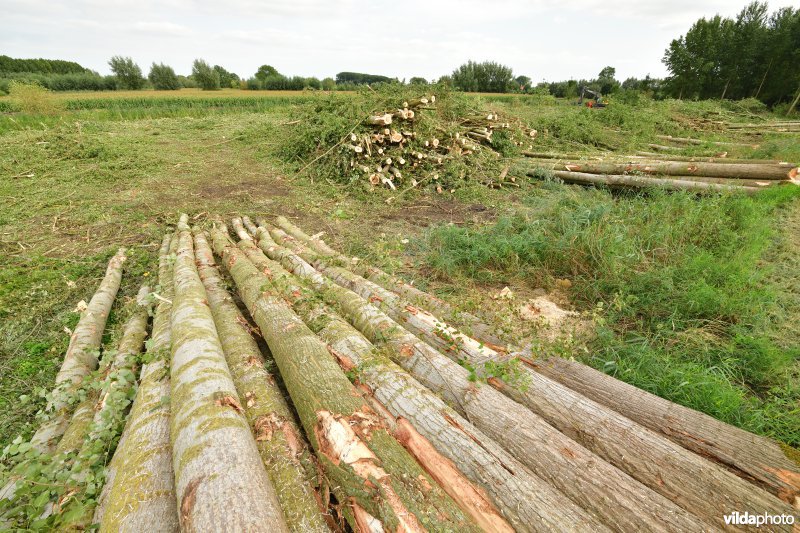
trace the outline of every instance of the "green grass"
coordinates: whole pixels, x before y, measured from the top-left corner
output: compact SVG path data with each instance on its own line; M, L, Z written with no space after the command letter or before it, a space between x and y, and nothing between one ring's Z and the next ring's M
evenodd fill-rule
M799 346L796 339L775 340L781 324L771 321L781 304L778 288L769 279L772 266L763 261L776 240L775 213L800 197L800 190L792 186L764 191L754 198L735 195L698 197L687 194L614 195L605 191L550 184L527 195L524 208L483 228L440 227L430 232L426 263L441 276L463 276L489 283L512 280L533 287L551 287L556 277L572 280L571 297L585 310L603 306L597 337L590 345L589 364L649 391L741 427L800 447L800 383L798 379Z

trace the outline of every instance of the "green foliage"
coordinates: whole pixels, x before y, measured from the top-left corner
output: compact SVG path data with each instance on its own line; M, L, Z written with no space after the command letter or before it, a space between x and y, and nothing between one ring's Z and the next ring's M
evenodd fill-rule
M221 86L219 72L212 68L208 63L201 59L196 59L193 64L192 71L192 77L201 89L206 90L218 90Z
M138 90L143 88L145 83L141 69L130 57L113 56L108 63L112 71L118 80L119 87L123 89Z
M620 86L619 82L615 79L616 70L614 67L608 66L602 69L598 75L596 82L599 86L599 90L601 94L606 95L616 91Z
M52 91L94 91L117 90L117 77L111 76L102 77L94 73L85 72L83 73L51 74L29 73L13 73L0 75L0 90L7 92L9 84L14 81L22 83L34 83Z
M411 77L409 81L410 85L426 85L429 83L428 82L425 78L421 77Z
M800 445L800 387L795 380L800 349L784 350L764 332L778 304L760 260L774 238L768 219L776 208L800 197L794 187L771 189L754 198L731 195L697 197L684 193L614 196L608 192L564 186L549 186L527 197L527 208L484 228L468 229L451 226L436 228L430 235L427 260L434 272L444 276L462 275L487 282L505 282L512 276L533 287L551 286L556 278L569 278L574 284L573 296L588 309L600 303L605 311L588 362L642 388L750 430L778 438L794 446Z
M336 84L343 84L362 85L380 83L387 83L398 80L385 76L351 72L341 72L336 75Z
M219 65L214 65L213 70L218 74L220 82L220 87L229 88L238 88L240 79L238 75L234 73L228 71Z
M37 84L33 83L23 83L16 81L12 81L9 86L9 95L16 104L18 109L25 113L48 115L57 114L61 107L58 102L53 99L48 90Z
M261 65L258 69L254 77L262 81L271 76L276 76L280 75L278 71L273 67L269 65Z
M6 74L15 73L65 74L80 74L89 73L90 71L75 62L61 60L43 59L20 59L12 58L6 55L0 55L0 77L5 77Z
M754 1L744 8L735 19L716 16L709 19L703 18L694 23L686 34L672 41L665 52L663 60L671 74L666 84L670 95L687 98L727 98L738 99L756 96L769 105L790 101L800 85L800 72L797 67L800 62L800 9L785 7L768 16L768 4Z
M149 72L148 78L155 90L177 90L181 88L181 85L173 69L169 66L162 63L160 64L153 63Z
M511 68L495 62L488 61L480 63L472 61L468 61L468 63L462 65L455 70L452 74L453 86L461 90L469 92L489 92L500 93L507 92L513 82L513 73Z

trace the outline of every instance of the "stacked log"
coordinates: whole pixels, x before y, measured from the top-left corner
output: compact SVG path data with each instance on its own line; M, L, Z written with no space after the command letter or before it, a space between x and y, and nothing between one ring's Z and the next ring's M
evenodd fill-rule
M536 167L552 170L554 176L568 183L628 188L659 187L674 190L686 190L696 192L714 192L731 191L752 194L761 189L786 184L800 184L797 166L778 161L750 161L742 160L730 161L723 158L693 158L674 156L659 159L646 155L623 158L616 157L585 160L557 157L552 159L544 158L545 154L530 154L537 159ZM536 176L536 172L530 170L529 175Z

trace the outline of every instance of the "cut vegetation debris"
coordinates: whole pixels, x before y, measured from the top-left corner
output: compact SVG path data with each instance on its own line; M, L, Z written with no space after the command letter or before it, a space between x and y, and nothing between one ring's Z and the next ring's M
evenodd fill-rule
M280 216L272 224L243 217L231 219L232 234L220 219L192 229L185 214L161 243L157 292L143 288L133 303L117 350L104 352L99 372L91 372L93 358L64 392L64 400L45 411L43 427L66 418L64 437L50 432L48 441L15 439L2 453L0 520L4 528L76 530L94 526L103 531L219 530L234 524L249 531L548 531L573 529L597 531L688 531L728 529L723 517L737 511L795 516L800 490L800 467L774 442L658 398L576 362L544 355L526 338L515 337L497 326L497 316L448 312L448 304L380 270L345 256ZM101 301L108 308L119 284L121 256L116 256L86 315ZM142 355L150 308L155 303L152 337ZM95 333L104 331L105 314L92 325Z
M288 161L299 164L301 172L349 184L357 184L367 188L381 187L393 190L427 187L443 192L472 181L495 187L508 183L506 158L518 154L520 149L531 148L537 132L523 125L519 120L502 115L486 106L479 100L450 90L443 86L431 86L430 92L419 93L412 89L391 86L353 96L330 95L318 97L297 108L291 120L283 127L281 153Z

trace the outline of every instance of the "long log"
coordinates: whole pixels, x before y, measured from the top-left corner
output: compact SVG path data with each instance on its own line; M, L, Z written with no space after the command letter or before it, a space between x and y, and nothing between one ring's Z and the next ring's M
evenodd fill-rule
M750 187L735 187L719 184L659 178L644 176L622 175L604 175L565 171L554 171L552 175L566 182L587 185L604 185L610 187L642 188L659 187L670 190L683 190L695 192L742 192L752 194L761 189Z
M171 320L172 335L171 388L171 437L175 475L175 485L181 530L194 531L288 531L275 494L261 460L225 360L203 285L197 272L191 234L183 216L178 226L179 246L174 268L174 296Z
M153 321L151 340L146 350L150 361L142 366L140 382L123 435L108 468L105 482L93 520L103 533L124 532L136 533L144 531L156 533L177 531L179 523L175 497L169 428L170 405L163 399L169 397L170 385L167 363L170 349L170 321L173 293L172 256L177 249L177 238L166 234L160 251L158 277L161 290Z
M426 292L420 290L396 276L392 276L378 268L367 265L338 253L324 242L321 238L313 238L283 217L277 217L276 222L280 228L295 239L310 252L330 257L338 261L339 266L344 266L375 283L404 296L416 305L427 308L445 319L458 324L473 337L499 348L505 345L505 341L495 333L495 328L487 324L485 320L469 312L458 310L446 302Z
M725 467L741 477L764 488L781 499L796 506L800 505L800 467L778 443L722 422L705 414L674 403L633 386L576 361L556 357L540 360L522 356L536 371L603 405L663 435L684 447Z
M788 169L773 165L744 165L724 163L684 162L671 161L654 163L631 163L591 162L587 161L559 165L565 170L576 172L617 175L629 173L636 173L650 175L681 176L698 176L768 180L790 180L796 177L798 171L797 167Z
M379 417L359 394L327 350L326 346L296 315L268 280L219 230L212 232L212 242L216 253L220 255L239 289L239 293L268 344L305 430L328 476L342 487L357 505L381 521L385 529L414 532L423 531L425 523L441 529L472 531L478 529L389 433Z
M265 228L259 228L259 245L265 253L302 278L306 279L332 304L337 306L353 325L375 344L390 348L389 356L431 390L439 394L455 409L544 479L591 513L597 519L618 530L625 530L633 526L627 522L635 516L640 529L645 522L654 528L690 530L701 528L696 520L664 497L658 495L558 431L534 413L491 387L476 387L468 371L416 337L353 291L334 284L298 256L270 241ZM637 502L648 501L647 509L642 509Z
M212 251L203 233L194 230L197 270L203 282L228 365L240 398L245 398L243 409L256 439L260 455L276 493L289 529L298 532L322 532L329 531L320 509L321 498L317 498L311 482L316 476L317 470L302 433L293 420L293 415L274 379L264 367L264 359L248 328L248 324L224 286L214 262Z
M699 162L720 163L743 164L755 164L776 165L782 168L791 169L794 165L778 160L762 159L748 159L720 157L688 156L665 154L661 154L644 151L636 151L635 154L652 160L676 161Z
M656 135L657 138L680 144L699 145L708 144L716 146L736 146L743 147L758 148L759 144L754 144L720 141L706 141L698 139L680 137L676 137L669 135Z
M125 249L121 248L109 262L105 276L98 289L89 302L71 336L70 343L55 381L56 385L46 411L51 413L51 417L38 429L31 439L31 444L41 452L52 452L67 426L71 409L68 401L70 394L76 390L87 375L97 368L98 361L97 356L106 322L121 282L123 264L126 258Z

